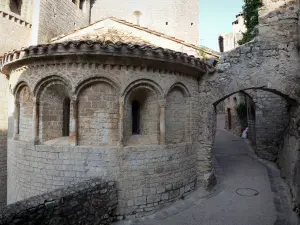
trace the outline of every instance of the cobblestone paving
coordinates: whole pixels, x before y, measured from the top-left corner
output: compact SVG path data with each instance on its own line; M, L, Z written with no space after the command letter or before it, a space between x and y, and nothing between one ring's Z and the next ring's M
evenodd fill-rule
M269 225L273 224L278 225L294 225L298 224L297 218L294 214L289 206L290 196L288 189L284 181L280 177L279 170L272 164L255 156L247 141L228 132L222 129L218 129L214 151L215 160L214 160L218 181L218 185L211 193L207 193L203 190L198 190L184 200L179 201L167 208L155 214L145 218L137 220L131 220L128 218L115 224L117 225L135 224L146 225ZM252 197L242 195L254 195Z

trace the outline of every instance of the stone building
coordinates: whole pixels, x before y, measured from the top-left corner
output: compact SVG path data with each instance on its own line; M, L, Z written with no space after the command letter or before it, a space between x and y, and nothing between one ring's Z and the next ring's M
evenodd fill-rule
M212 158L216 124L216 105L240 91L248 94L246 101L253 101L248 108L253 132L251 139L255 140L257 155L277 162L292 191L295 208L300 207L299 146L299 52L299 3L292 0L263 0L263 6L259 12L258 37L251 42L223 54L216 68L197 58L203 49L197 46L198 29L194 21L198 12L197 1L189 1L186 7L179 7L177 0L152 1L151 9L145 9L120 0L113 3L124 7L124 11L116 12L107 4L108 15L103 14L102 0L88 1L41 0L25 1L1 0L1 38L7 42L0 42L1 71L8 80L3 79L1 91L1 105L3 114L1 118L1 155L4 169L0 171L0 186L5 187L7 182L7 193L1 193L0 198L3 204L13 202L62 187L96 177L115 181L118 193L118 215L136 214L141 216L153 213L164 205L186 195L197 187L208 187L214 177ZM211 57L219 57L214 52L204 51ZM8 136L8 149L6 153L6 136Z
M232 50L237 47L239 46L238 41L242 39L243 35L243 34L246 30L246 27L244 21L244 17L242 13L238 13L240 14L236 15L236 19L233 23L232 21L232 32L230 33L220 35L219 40L220 52L226 52Z
M25 38L21 42L16 38L0 37L10 42L0 44L0 54L6 52L1 59L1 69L3 82L3 117L2 148L3 170L0 175L0 185L6 188L7 179L7 204L96 177L117 181L118 190L118 215L136 214L140 216L148 214L160 208L165 204L186 195L198 186L206 186L208 165L205 161L205 154L197 156L197 124L199 123L198 84L203 74L215 69L198 58L204 50L207 58L219 58L214 52L205 50L197 46L198 34L198 0L180 7L180 1L159 1L153 8L153 3L140 5L147 8L136 8L138 4L119 2L124 4L124 11L114 11L110 2L98 1L26 1L26 8L23 1L3 1L1 10L4 27L9 35L23 33ZM178 11L168 10L164 7L167 2ZM0 200L5 204L6 191L2 191ZM192 4L194 13L187 13ZM179 31L177 26L182 26L186 31ZM8 136L8 146L6 154L6 136ZM103 11L103 4L107 4L107 10Z
M237 93L224 100L224 108L223 108L225 116L225 129L232 131L233 133L237 135L241 135L242 129L246 128L248 124L246 118L240 118L240 117L237 112L237 107L240 105L247 105L246 96L245 94L241 93Z

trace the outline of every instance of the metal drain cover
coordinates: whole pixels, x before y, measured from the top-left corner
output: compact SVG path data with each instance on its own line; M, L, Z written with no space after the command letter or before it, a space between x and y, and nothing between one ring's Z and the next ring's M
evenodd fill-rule
M236 192L237 194L242 196L251 197L259 195L259 192L257 190L250 188L240 188L236 190Z

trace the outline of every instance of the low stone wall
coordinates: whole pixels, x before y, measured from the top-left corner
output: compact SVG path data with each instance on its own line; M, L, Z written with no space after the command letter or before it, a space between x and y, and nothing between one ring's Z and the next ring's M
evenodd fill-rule
M96 177L118 181L118 204L117 215L130 215L134 214L138 217L148 215L160 209L167 203L175 200L187 195L195 188L197 176L196 169L196 147L190 144L182 144L161 146L159 145L116 147L53 146L39 145L35 146L26 142L9 140L8 149L8 203L12 203L35 195L44 193L89 179Z
M288 104L286 100L279 96L275 94L266 91L256 90L256 103L255 101L256 108L256 122L255 126L256 136L256 152L259 157L272 161L277 160L279 151L283 143L284 134L288 126L289 121Z
M117 206L117 194L115 182L104 182L99 179L95 179L62 189L59 189L43 195L37 196L9 205L0 211L0 224L5 225L21 224L26 225L36 224L43 225L49 224L54 225L66 225L79 224L92 225L96 224L103 225L110 224L115 218L115 214Z

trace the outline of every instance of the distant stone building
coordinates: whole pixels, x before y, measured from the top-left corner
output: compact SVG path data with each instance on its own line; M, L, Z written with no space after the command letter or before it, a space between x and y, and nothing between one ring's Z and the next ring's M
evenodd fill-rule
M225 129L227 129L231 131L235 134L237 135L241 135L243 128L244 130L247 126L247 118L241 119L243 118L240 118L237 112L237 107L242 104L247 105L247 102L245 94L241 93L237 93L224 100L225 120Z
M232 21L232 32L230 33L220 35L219 40L220 52L226 52L234 49L239 46L238 41L242 39L243 35L243 34L246 30L246 27L244 22L244 18L242 13L236 15L236 19L233 23Z

